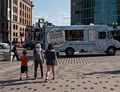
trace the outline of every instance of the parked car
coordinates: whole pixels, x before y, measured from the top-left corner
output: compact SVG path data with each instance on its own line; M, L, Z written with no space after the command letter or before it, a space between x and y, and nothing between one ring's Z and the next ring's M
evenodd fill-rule
M9 49L10 47L10 45L6 43L0 42L0 49Z
M35 44L40 43L35 41L29 41L31 42L27 42L23 43L22 47L28 49L29 50L33 50L35 46Z

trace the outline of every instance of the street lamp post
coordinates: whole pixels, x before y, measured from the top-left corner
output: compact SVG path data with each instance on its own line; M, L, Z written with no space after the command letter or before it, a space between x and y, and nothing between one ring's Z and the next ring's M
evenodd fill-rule
M12 44L11 39L12 41L11 37L11 33L12 29L11 30L12 22L12 6L11 2L12 4L11 0L9 0L10 5L9 3L10 7L9 5L10 10L9 14L10 13L9 17L10 15L10 22L9 20L10 26L10 34L9 32L10 39L9 37L10 41L10 58L12 53L11 52L12 48ZM11 58L10 60L12 60Z
M40 34L42 34L42 38L40 39L42 43L44 49L45 47L45 35L44 37L45 33L44 29L45 25L45 21L42 17L40 20L39 18L39 24L40 30Z
M117 28L118 24L117 22L113 22L112 26L114 27L112 28Z

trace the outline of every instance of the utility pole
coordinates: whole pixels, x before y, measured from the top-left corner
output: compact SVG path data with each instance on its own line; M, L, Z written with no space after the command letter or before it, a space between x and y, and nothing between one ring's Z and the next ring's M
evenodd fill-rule
M9 5L10 11L10 22L9 20L10 24L10 34L9 32L10 38L10 54L12 57L11 49L12 51L12 43L11 34L12 28L11 30L12 22L12 0L9 0L9 3L10 7ZM12 59L11 58L11 60L12 60Z

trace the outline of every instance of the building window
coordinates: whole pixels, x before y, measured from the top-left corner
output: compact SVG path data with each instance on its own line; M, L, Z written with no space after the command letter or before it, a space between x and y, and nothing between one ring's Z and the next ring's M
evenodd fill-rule
M15 32L13 32L13 36L15 36Z
M74 14L80 14L80 11L74 11Z
M25 26L27 23L25 18L25 20Z
M28 8L27 6L27 10L28 12Z
M29 7L29 11L30 13L30 9Z
M13 0L13 3L17 5L18 1L19 0Z
M22 15L21 10L20 11L20 15Z
M24 8L24 3L23 5L23 10Z
M16 28L14 23L13 26L14 31Z
M18 25L16 25L16 30L18 30Z
M20 9L22 7L22 3L20 1Z
M24 18L24 10L22 15L23 15Z
M29 18L30 20L30 16L29 14Z
M13 42L17 41L15 39L15 38L13 38Z
M13 12L16 13L17 13L17 7L13 6Z
M16 33L16 37L18 37L18 33Z
M18 38L16 38L16 42L18 42Z
M20 30L21 32L21 28L20 26Z
M26 11L26 7L25 5L25 9Z
M20 17L20 23L22 23L22 19Z
M13 21L16 21L17 23L17 16L15 15L13 15Z
M22 23L24 24L24 19L23 17Z
M27 17L28 19L28 15L27 13Z
M26 17L26 12L25 14L25 19Z
M29 27L30 25L30 20L29 22Z

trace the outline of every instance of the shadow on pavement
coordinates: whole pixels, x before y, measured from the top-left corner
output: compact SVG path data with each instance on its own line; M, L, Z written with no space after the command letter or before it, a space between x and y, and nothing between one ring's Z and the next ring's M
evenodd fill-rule
M120 74L120 70L115 70L113 71L109 71L99 72L87 73L83 75L88 75L101 74Z
M42 83L46 83L45 80L40 80L42 81L38 80L34 80L34 78L28 78L30 79L25 79L21 80L17 79L10 80L0 81L0 86L13 86L18 85L29 84ZM27 80L31 80L32 81L27 81Z

